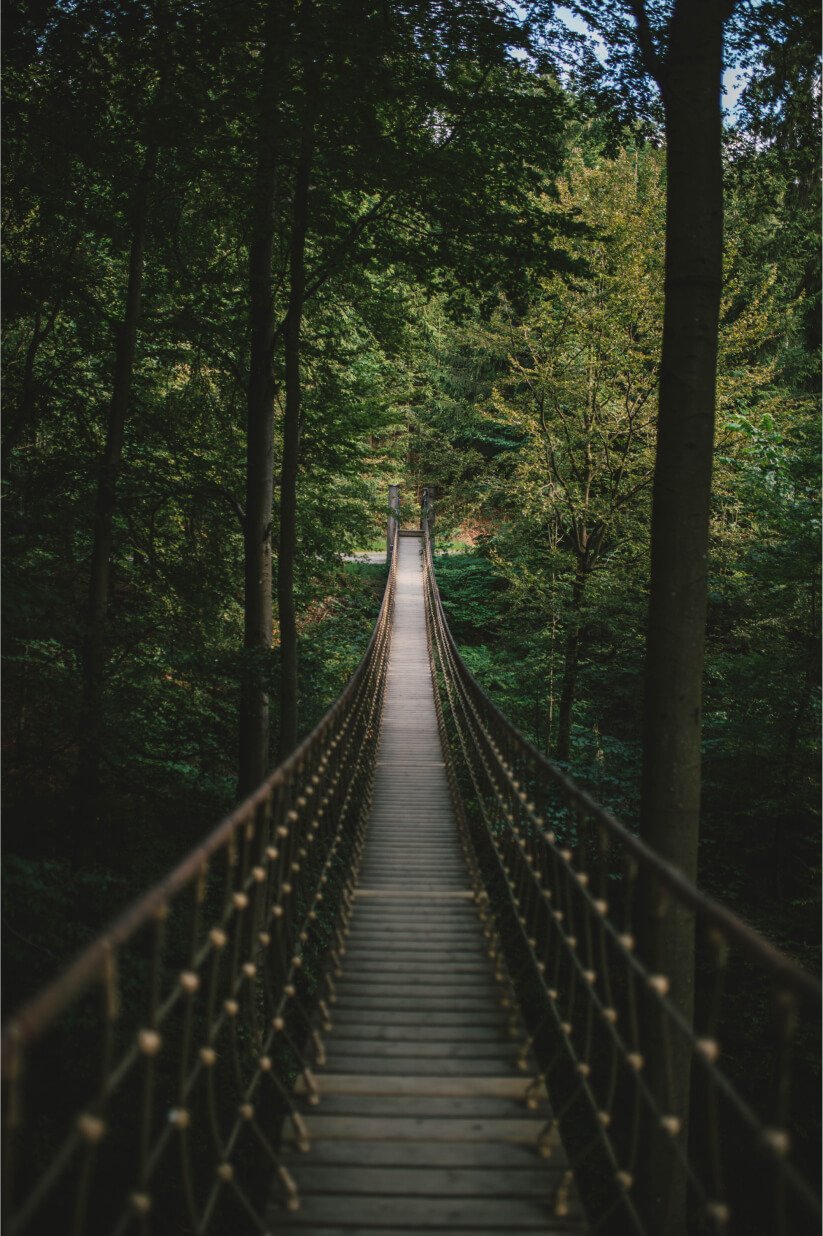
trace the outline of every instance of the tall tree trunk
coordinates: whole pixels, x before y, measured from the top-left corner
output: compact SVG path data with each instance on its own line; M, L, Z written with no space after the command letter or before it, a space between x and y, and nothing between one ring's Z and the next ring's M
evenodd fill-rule
M99 469L93 531L93 545L85 628L81 657L82 690L78 771L78 806L80 819L93 824L98 814L103 700L106 654L106 632L111 571L112 532L117 483L121 467L125 427L130 404L137 336L143 287L145 247L151 189L156 174L158 147L156 138L150 138L133 196L131 212L132 228L124 314L117 333L112 397L109 405L105 446Z
M664 319L656 460L653 493L650 600L646 668L641 825L644 840L692 879L696 879L701 775L701 711L707 595L707 570L719 309L722 273L721 71L725 6L704 0L675 0L661 82L666 116L667 160L667 214ZM694 992L694 924L692 914L672 904L664 914L654 889L645 888L641 929L646 964L669 979L671 1000L688 1021L692 1020ZM685 1179L657 1130L651 1130L644 1160L643 1203L650 1229L677 1236L685 1231ZM680 1118L686 1143L691 1062L686 1042L669 1035L668 1051L654 999L647 1012L648 1079L665 1111Z
M552 754L551 746L554 730L555 686L555 652L558 620L557 615L556 584L556 572L553 560L551 571L550 597L551 615L549 657L548 682L546 749L547 756ZM550 539L550 544L553 554L556 552L559 540L559 534L557 520L555 514Z
M269 760L269 705L267 653L272 647L272 553L271 536L273 489L274 385L273 360L275 317L272 266L275 227L276 161L277 147L274 119L277 85L276 56L277 20L276 5L272 1L267 10L257 118L257 159L249 242L249 289L251 324L249 381L247 391L246 499L244 521L244 648L246 659L242 675L239 726L239 795L244 798L266 777Z
M582 621L582 607L588 573L585 562L578 560L574 577L569 615L569 625L566 639L563 676L558 713L558 734L555 752L555 758L561 761L569 761L571 727L579 661Z
M296 618L294 596L294 569L296 554L297 485L300 437L301 395L300 347L306 280L305 253L309 216L309 194L314 148L318 77L317 66L307 67L305 108L295 186L290 255L290 295L284 330L285 384L286 389L282 462L280 482L280 518L278 552L278 612L280 631L280 759L285 758L296 745L298 716L298 663Z

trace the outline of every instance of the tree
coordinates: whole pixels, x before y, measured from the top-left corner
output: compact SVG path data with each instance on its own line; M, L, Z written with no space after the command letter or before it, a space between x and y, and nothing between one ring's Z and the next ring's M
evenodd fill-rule
M660 86L665 115L667 179L665 298L651 532L651 582L647 642L641 833L650 846L694 880L697 874L701 778L701 721L708 579L708 557L719 315L722 280L723 207L721 89L724 23L730 12L725 5L676 0L664 31L653 32L645 4L633 4L638 39L647 70ZM692 913L674 906L663 916L658 888L646 889L644 936L646 964L670 980L672 1001L688 1022L692 1021L694 993L694 925ZM644 1158L644 1203L653 1225L676 1236L686 1228L685 1178L672 1154L660 1149ZM691 1066L687 1047L681 1045L670 1063L654 1007L650 1012L650 1082L658 1099L687 1126ZM651 1135L649 1147L660 1146L660 1138Z
M564 242L569 259L584 272L576 276L556 274L545 280L528 314L510 327L509 375L499 385L492 413L521 434L524 442L507 456L515 504L524 514L551 528L551 540L572 560L572 578L562 619L566 633L554 756L568 762L578 665L584 638L584 604L589 580L604 556L624 536L651 478L650 434L654 416L661 314L658 246L662 229L662 171L657 151L623 151L616 159L587 167L579 155L573 158L558 191L561 209L587 229Z
M122 318L116 329L112 392L107 414L105 447L99 464L87 609L81 659L82 692L78 770L78 808L80 818L91 824L97 822L103 701L105 679L106 631L111 573L113 517L124 442L125 425L130 408L135 356L143 292L145 252L151 200L157 168L160 139L158 129L167 94L170 69L166 58L166 30L157 30L161 61L155 94L147 109L142 137L145 151L132 193L129 210L130 232L128 271Z
M640 85L641 108L648 100L648 82L654 82L662 99L667 163L665 294L655 466L652 503L651 584L647 637L641 831L645 841L694 880L697 870L701 776L701 714L706 624L709 532L719 314L722 283L723 205L721 86L725 26L731 14L731 3L678 0L661 7L641 0L628 0L616 8L600 4L578 11L605 38L617 86ZM648 966L667 975L674 1004L689 1022L694 1002L694 927L692 914L675 908L662 917L658 890L646 889L642 937ZM685 1225L685 1177L674 1169L674 1155L644 1157L643 1204L651 1227L678 1235ZM669 1067L676 1080L672 1094L666 1074L664 1045L651 1024L650 1082L657 1097L687 1126L690 1062L683 1049Z
M275 123L279 78L286 68L289 31L286 8L271 0L266 5L256 119L257 157L252 199L248 263L250 316L251 320L246 439L246 499L243 517L244 547L244 648L248 661L242 672L239 724L239 795L244 798L266 777L269 759L269 701L265 657L272 644L272 526L275 378L273 367L276 336L276 310L272 268L276 230L276 194L278 178L278 149Z
M297 547L297 496L302 394L301 363L301 337L306 294L306 249L309 226L309 196L313 167L320 85L324 64L324 51L317 38L315 12L312 4L306 2L301 8L299 37L302 90L299 144L294 184L289 255L288 302L283 329L285 384L285 403L283 423L283 447L280 478L280 509L277 580L280 639L280 757L285 758L298 742L298 689L297 634L294 589L294 576Z
M276 98L258 113L259 123L273 125L278 106L285 117L279 149L270 153L280 164L280 250L289 256L274 281L278 321L271 337L283 356L274 362L285 389L277 532L278 633L280 646L279 743L281 758L296 744L298 732L298 636L294 592L300 469L302 338L313 303L357 261L389 264L432 285L478 283L498 275L507 246L526 247L532 261L551 254L552 229L535 233L533 209L517 214L519 204L528 202L531 186L546 173L528 157L538 137L550 157L558 141L548 130L560 109L557 85L518 64L509 52L526 41L523 27L489 3L467 11L459 4L389 12L341 3L289 10L280 40L292 48ZM256 470L256 527L248 529L249 647L266 648L262 602L267 571L253 568L260 546L267 496L261 488L266 444L262 437L248 458ZM265 763L268 723L264 689L249 676L244 694L242 743L256 753L242 781L246 790ZM480 230L497 236L496 250L479 263L472 243Z

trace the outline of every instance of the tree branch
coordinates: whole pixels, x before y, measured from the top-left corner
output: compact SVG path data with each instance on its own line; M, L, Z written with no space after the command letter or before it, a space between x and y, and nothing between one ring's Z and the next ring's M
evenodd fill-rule
M634 19L638 41L644 65L647 71L663 90L665 83L665 65L655 46L646 6L643 0L627 0Z

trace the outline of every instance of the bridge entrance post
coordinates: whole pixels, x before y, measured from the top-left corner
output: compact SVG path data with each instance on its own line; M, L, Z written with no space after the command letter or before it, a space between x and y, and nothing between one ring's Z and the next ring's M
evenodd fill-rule
M389 510L387 530L387 540L386 559L388 565L391 561L392 549L394 542L394 537L398 522L399 512L399 485L393 484L389 486L388 495L388 504Z

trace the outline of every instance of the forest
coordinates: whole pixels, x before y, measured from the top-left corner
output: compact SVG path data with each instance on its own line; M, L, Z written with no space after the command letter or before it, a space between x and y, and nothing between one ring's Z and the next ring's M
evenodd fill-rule
M12 970L35 987L136 889L153 879L275 759L317 720L352 672L378 609L381 571L342 558L383 545L387 483L399 482L412 519L423 483L437 493L437 533L448 612L469 664L514 722L628 820L637 819L651 490L662 319L666 160L659 101L638 82L626 25L609 32L615 56L601 64L588 38L543 10L504 18L482 5L379 7L92 4L8 6L6 14L4 564L6 941ZM746 82L724 125L725 252L719 347L705 688L703 878L808 962L819 918L818 178L817 40L813 7L776 5L741 16L727 52ZM271 620L271 583L244 645L244 541L251 519L270 526L277 600ZM239 738L240 683L271 701L269 757ZM281 684L280 637L291 626L299 683L296 701ZM246 499L246 452L267 474L269 492ZM271 263L261 289L248 281L249 254ZM258 381L275 414L253 423Z
M3 869L6 1012L50 980L128 902L158 879L299 744L340 694L367 646L383 595L388 485L399 485L403 526L417 528L423 487L433 496L435 567L449 624L468 668L517 730L605 806L806 969L820 969L820 58L817 8L808 0L697 4L696 0L510 4L481 0L9 0L5 7L3 554L5 835ZM664 695L680 699L681 837L664 784L665 736L651 718ZM695 377L691 394L669 378L681 363ZM698 572L703 598L676 592ZM665 627L679 652L650 642Z

